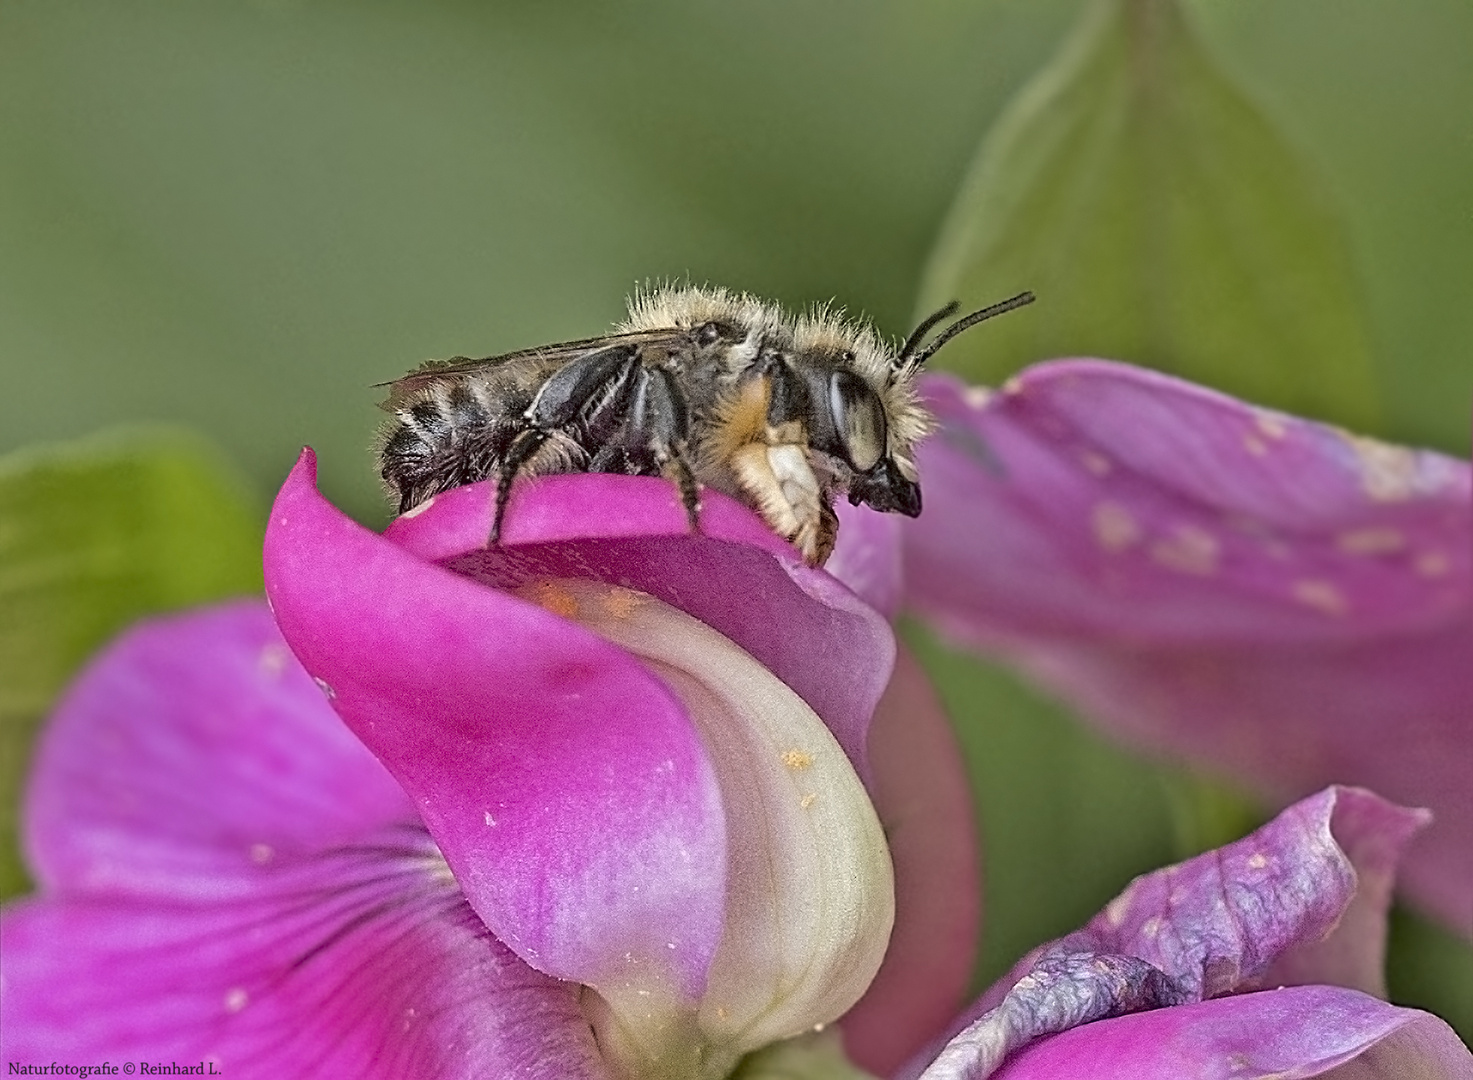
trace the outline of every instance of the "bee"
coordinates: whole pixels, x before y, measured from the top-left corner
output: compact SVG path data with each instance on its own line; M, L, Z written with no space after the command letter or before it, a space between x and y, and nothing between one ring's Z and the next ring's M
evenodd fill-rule
M430 361L391 384L383 408L393 415L380 441L380 473L404 513L444 490L492 478L496 481L491 544L498 542L513 482L522 475L593 472L665 477L675 485L693 531L698 528L702 485L740 499L797 548L808 565L821 566L833 549L839 525L832 505L839 494L880 511L918 516L922 501L913 448L935 423L916 396L915 379L926 360L958 333L982 321L1033 301L1029 292L960 318L926 341L932 330L959 310L955 301L928 318L898 347L883 340L868 324L822 309L793 317L771 303L720 288L669 286L630 298L628 319L607 335L484 358Z

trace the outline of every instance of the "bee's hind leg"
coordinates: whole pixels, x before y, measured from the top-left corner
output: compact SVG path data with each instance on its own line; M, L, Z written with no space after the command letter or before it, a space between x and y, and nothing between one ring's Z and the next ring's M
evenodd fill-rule
M511 441L497 465L497 478L493 519L486 546L491 547L499 544L505 515L513 484L522 470L544 445L551 436L551 432L533 427L522 431Z

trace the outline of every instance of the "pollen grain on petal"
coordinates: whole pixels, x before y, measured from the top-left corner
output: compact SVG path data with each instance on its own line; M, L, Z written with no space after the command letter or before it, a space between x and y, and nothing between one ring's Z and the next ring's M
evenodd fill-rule
M332 686L325 680L319 677L313 676L314 683L329 701L336 698L336 693Z
M1175 526L1168 536L1159 539L1151 545L1150 554L1153 560L1170 569L1187 574L1206 576L1215 573L1218 568L1220 549L1220 543L1216 537L1201 527L1189 524Z
M1256 434L1252 432L1245 432L1242 440L1244 448L1252 455L1258 457L1266 456L1269 449L1268 444Z
M1086 449L1080 453L1079 458L1084 468L1093 475L1100 477L1108 476L1113 470L1114 466L1109 457L1096 450Z
M223 1004L226 1011L233 1014L242 1011L249 1003L249 994L243 987L232 987L225 995Z
M1096 504L1091 513L1091 526L1097 542L1108 552L1116 553L1126 550L1139 541L1142 529L1128 509L1116 502L1103 501Z
M810 809L817 801L819 795L810 792L802 796L799 801L800 808L804 810Z
M1406 538L1400 529L1388 526L1372 526L1345 531L1339 534L1336 539L1337 547L1343 552L1354 555L1377 555L1390 554L1400 551L1406 544Z
M1246 861L1247 868L1254 870L1260 870L1265 868L1269 863L1269 859L1267 855L1261 852L1255 852Z
M1330 582L1312 579L1304 579L1295 582L1291 588L1291 596L1298 602L1329 616L1344 616L1349 610L1349 603L1340 589Z
M791 748L781 754L782 764L792 771L801 771L811 768L814 763L814 758L812 754L797 748Z
M263 842L257 842L250 846L249 853L251 861L259 865L264 865L272 861L275 855L275 850L271 845Z

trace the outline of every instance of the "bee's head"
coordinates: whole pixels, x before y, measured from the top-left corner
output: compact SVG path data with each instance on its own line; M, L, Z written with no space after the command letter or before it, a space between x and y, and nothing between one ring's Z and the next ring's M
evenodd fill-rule
M897 512L910 517L918 517L922 508L921 491L918 482L905 476L900 465L893 458L885 457L865 473L856 475L849 485L848 496L851 504L858 505L862 503L882 512Z

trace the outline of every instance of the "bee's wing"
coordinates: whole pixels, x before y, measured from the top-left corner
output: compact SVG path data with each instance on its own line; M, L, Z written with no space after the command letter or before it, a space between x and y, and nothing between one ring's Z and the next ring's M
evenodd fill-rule
M528 362L554 369L592 352L623 344L655 345L677 341L687 335L688 331L675 328L661 329L612 334L569 342L550 344L485 358L456 357L446 360L429 360L417 369L396 380L374 385L388 388L388 397L380 406L391 411L418 391L441 381L455 381L466 376L496 368Z

